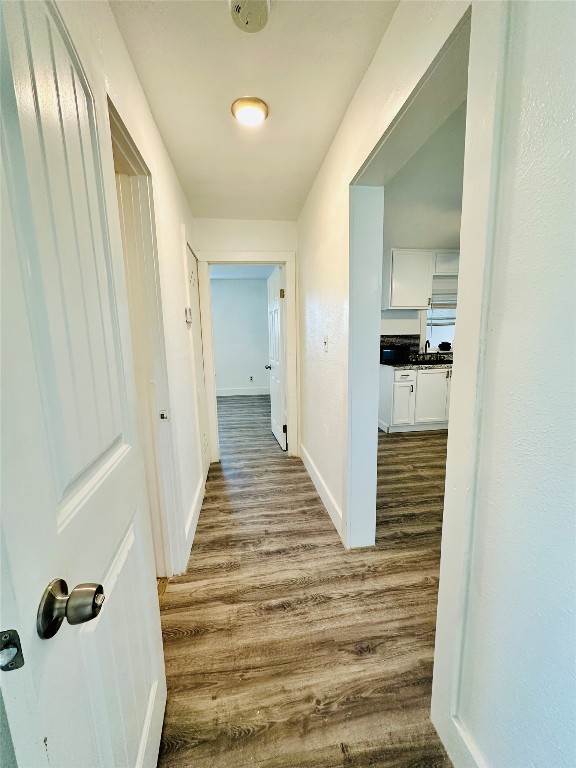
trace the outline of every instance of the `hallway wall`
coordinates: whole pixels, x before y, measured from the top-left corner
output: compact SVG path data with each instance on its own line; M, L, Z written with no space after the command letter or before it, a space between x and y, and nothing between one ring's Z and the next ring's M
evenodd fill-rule
M300 348L301 438L302 454L324 499L331 499L334 514L342 516L347 490L348 396L347 380L348 364L348 332L349 184L442 47L446 39L468 8L468 2L430 3L401 2L366 74L349 107L308 196L298 221L298 258L300 321ZM324 351L324 338L328 336L328 352Z
M264 365L269 363L268 342L268 296L267 281L263 279L211 279L213 341L216 378L216 395L221 396L246 395L261 395L270 393L270 376Z
M99 86L95 95L102 144L109 144L110 136L107 124L106 99L108 94L152 174L161 289L163 303L164 323L170 402L162 406L169 409L171 417L161 428L170 432L174 458L174 478L177 502L176 508L167 510L177 540L169 542L177 573L185 569L202 500L205 480L202 468L196 398L189 395L194 389L194 363L186 325L183 319L183 308L187 303L185 275L185 258L186 238L192 234L192 215L172 164L152 116L145 96L108 3L97 2L59 2L58 6L73 38L79 47ZM111 221L112 228L118 223ZM123 311L125 302L120 302Z
M273 251L296 252L297 234L297 222L289 221L255 220L238 220L194 218L191 246L199 252L212 251L220 252Z
M537 766L541 768L573 768L576 764L576 363L574 293L576 282L576 3L525 2L511 4L504 91L506 108L502 120L493 249L482 345L482 364L476 456L478 472L473 484L473 540L468 540L470 584L463 600L467 607L457 717L486 766ZM449 490L458 482L459 458L449 440L437 638L438 647L446 646L454 631L453 555L454 537L464 510L452 502ZM459 302L465 313L472 290L470 270L463 269ZM453 390L457 425L462 390L455 371ZM550 387L549 371L562 370Z

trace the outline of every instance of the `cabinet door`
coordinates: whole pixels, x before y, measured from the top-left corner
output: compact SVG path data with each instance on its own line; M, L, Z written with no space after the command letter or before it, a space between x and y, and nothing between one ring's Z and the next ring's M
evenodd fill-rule
M437 251L436 253L435 274L453 275L457 275L459 270L459 251L445 250L443 251Z
M447 394L449 379L449 370L433 368L419 370L417 380L415 414L415 423L441 422L447 420Z
M394 384L393 396L392 425L414 425L414 420L415 399L414 394L414 383L404 382L398 382Z
M399 308L426 309L430 304L432 292L432 279L434 271L436 255L435 251L393 249L392 254L390 304L390 308Z

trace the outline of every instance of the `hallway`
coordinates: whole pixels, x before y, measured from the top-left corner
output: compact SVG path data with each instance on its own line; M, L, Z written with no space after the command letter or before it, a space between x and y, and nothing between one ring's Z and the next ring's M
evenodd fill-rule
M444 472L445 432L386 436L380 433L379 459L386 459L386 470L379 468L377 548L345 552L301 461L283 454L269 430L269 397L223 397L218 401L222 463L211 467L187 575L172 579L160 601L169 694L159 764L163 768L242 768L255 765L270 768L326 768L334 766L449 766L429 718Z

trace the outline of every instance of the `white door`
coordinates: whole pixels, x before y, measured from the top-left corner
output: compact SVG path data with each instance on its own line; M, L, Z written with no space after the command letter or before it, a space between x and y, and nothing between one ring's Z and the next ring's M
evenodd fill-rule
M210 461L209 452L209 441L207 417L207 404L204 369L202 332L200 308L198 273L198 265L196 257L188 245L186 250L187 258L187 271L190 314L189 324L195 371L194 372L197 406L196 410L199 422L199 431L201 442L201 453L204 475L208 470Z
M398 382L394 384L392 422L393 425L414 425L414 405L415 401L414 394L414 382Z
M103 113L96 114L90 83L55 6L43 3L3 3L0 46L2 58L2 319L2 604L0 628L18 630L26 664L17 670L0 672L4 703L19 765L65 768L155 766L166 694L159 615L141 450L136 442L135 400L119 227L114 227L112 248L107 221L117 217L111 148L102 153L98 135ZM51 639L41 639L37 632L37 612L45 587L57 577L66 581L70 590L82 582L102 583L106 599L98 617L81 625L63 624Z
M432 280L436 255L434 251L393 249L392 254L390 308L405 308L424 309L430 305L432 292Z
M447 396L449 377L449 370L435 368L431 369L422 369L418 371L416 392L415 423L442 422L447 420Z
M285 373L284 340L285 336L284 287L284 275L282 267L276 267L267 282L268 288L268 321L269 343L270 386L271 408L271 429L276 439L283 450L287 450L285 387Z

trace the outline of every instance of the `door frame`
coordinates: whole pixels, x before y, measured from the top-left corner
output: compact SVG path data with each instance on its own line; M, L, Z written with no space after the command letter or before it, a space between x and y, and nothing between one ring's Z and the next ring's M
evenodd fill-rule
M128 307L134 354L144 359L151 374L151 381L137 381L136 394L143 389L147 392L146 403L138 396L137 418L144 461L148 499L148 507L153 539L156 576L167 577L176 574L181 557L180 531L172 522L169 511L177 508L176 498L175 453L169 421L169 392L162 303L156 234L152 175L113 102L108 94L108 118L115 165L118 161L124 168L115 175L130 179L131 191L139 196L140 207L134 224L141 236L133 239L130 244L132 253L123 253L127 289ZM136 303L150 321L146 329L136 315ZM142 270L129 270L129 261L142 263ZM168 419L160 421L160 411L166 411ZM120 232L123 229L118 211ZM135 364L134 373L138 379L138 371Z
M484 389L483 346L488 307L500 157L500 129L503 111L509 8L503 0L487 3L474 0L471 4L471 18L459 281L459 303L467 309L459 312L455 338L458 354L454 360L449 415L450 423L447 458L431 719L454 765L481 766L487 764L460 716L460 689L470 587L469 576L470 557L473 550L476 484ZM348 488L343 520L343 536L346 546L373 546L372 523L375 518L376 487L375 482L376 457L370 454L370 461L361 463L358 457L373 450L375 433L371 408L362 406L362 397L378 398L378 370L373 362L380 332L379 311L371 292L367 302L363 286L381 281L381 269L376 254L384 207L384 187L363 185L361 175L431 73L469 13L465 8L461 18L448 36L440 52L399 111L350 185L350 284ZM372 239L368 249L363 241L367 232ZM369 345L369 357L361 353ZM372 212L363 203L365 197Z
M199 278L204 364L209 423L210 447L210 462L220 462L220 450L218 429L214 350L210 277L210 265L215 264L251 265L266 264L285 267L285 311L286 315L285 334L286 366L286 400L288 455L299 456L298 392L297 385L297 312L296 289L296 252L256 251L258 252L244 251L222 252L194 250L199 263Z

